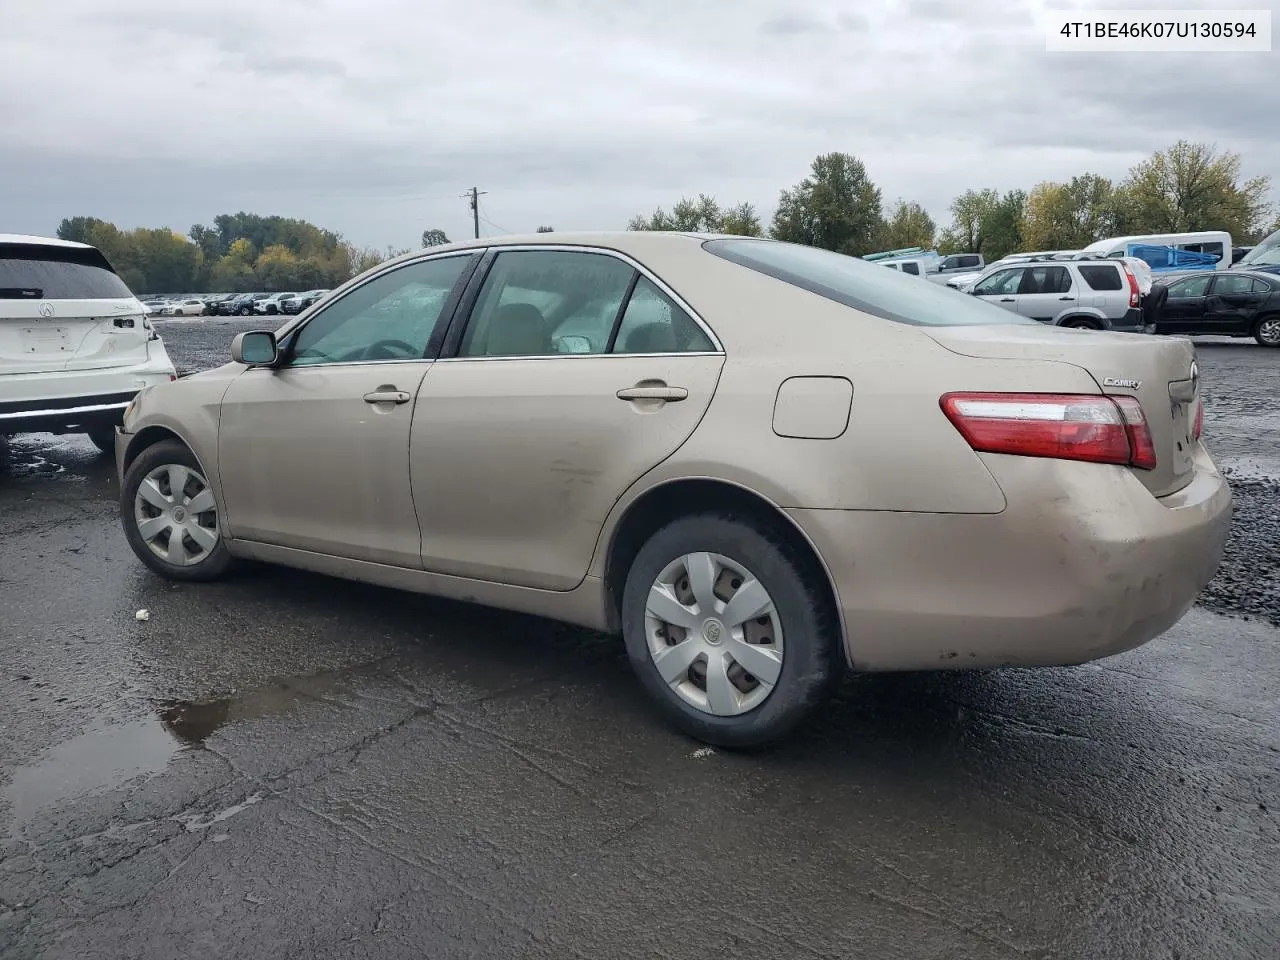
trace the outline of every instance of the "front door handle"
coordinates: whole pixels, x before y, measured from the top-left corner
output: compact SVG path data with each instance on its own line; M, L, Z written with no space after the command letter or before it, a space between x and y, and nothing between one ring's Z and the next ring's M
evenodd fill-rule
M1015 302L1015 298L1010 297L1006 297L1001 299L1000 302Z
M664 384L656 384L654 385L639 385L618 390L616 395L619 399L628 400L657 400L669 402L677 402L688 398L688 389L668 386Z
M1059 298L1062 301L1073 301L1077 298L1070 296L1063 296Z
M364 401L371 404L386 403L402 404L408 402L412 397L410 393L392 388L385 388L380 390L368 393L363 396Z

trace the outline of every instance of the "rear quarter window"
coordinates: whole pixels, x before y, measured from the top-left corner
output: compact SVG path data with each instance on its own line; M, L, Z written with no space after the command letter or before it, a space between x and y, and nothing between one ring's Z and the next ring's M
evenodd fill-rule
M131 297L132 293L99 251L92 249L67 248L40 244L0 244L0 299L114 299Z
M1090 288L1097 291L1117 291L1123 289L1123 284L1119 270L1113 266L1105 265L1079 266L1080 273Z
M767 240L733 238L709 240L702 245L705 251L741 266L882 319L915 326L941 326L1037 324L1035 320L1005 310L941 284L926 283L871 262L813 247Z

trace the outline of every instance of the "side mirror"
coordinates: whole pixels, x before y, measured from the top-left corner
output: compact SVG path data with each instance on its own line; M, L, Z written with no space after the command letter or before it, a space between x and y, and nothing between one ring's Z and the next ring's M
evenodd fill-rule
M272 366L278 361L279 349L274 333L261 331L240 333L232 340L231 355L234 362L252 366Z

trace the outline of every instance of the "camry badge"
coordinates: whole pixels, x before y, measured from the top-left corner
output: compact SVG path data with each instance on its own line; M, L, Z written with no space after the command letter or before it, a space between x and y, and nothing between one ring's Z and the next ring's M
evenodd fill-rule
M1104 386L1109 387L1118 387L1136 390L1141 387L1141 380L1134 379L1106 377L1104 380Z

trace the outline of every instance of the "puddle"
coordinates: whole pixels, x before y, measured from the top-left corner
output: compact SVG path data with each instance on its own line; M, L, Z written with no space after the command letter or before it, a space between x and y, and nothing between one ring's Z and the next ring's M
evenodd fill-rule
M40 810L58 803L119 787L136 776L159 774L182 746L160 725L149 719L92 729L45 752L31 764L15 770L12 782L2 795L11 807L11 830L15 833Z
M290 711L301 701L334 703L334 696L349 690L350 675L345 671L281 679L263 687L231 697L206 701L165 701L157 705L158 714L165 729L182 743L197 746L203 743L220 728L234 722L281 714Z
M1226 477L1235 480L1253 480L1272 481L1280 478L1280 458L1243 455L1228 455L1224 456L1216 456L1215 460Z

